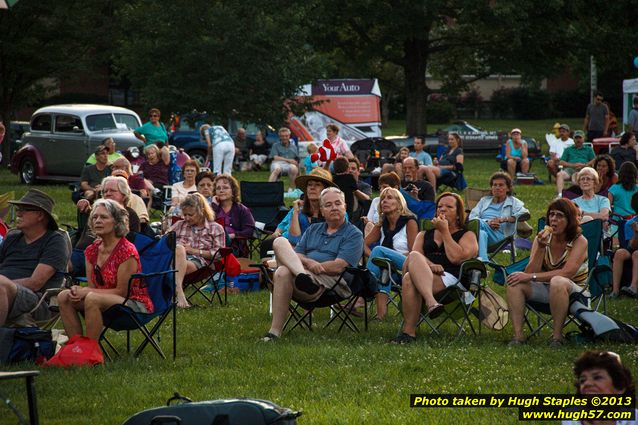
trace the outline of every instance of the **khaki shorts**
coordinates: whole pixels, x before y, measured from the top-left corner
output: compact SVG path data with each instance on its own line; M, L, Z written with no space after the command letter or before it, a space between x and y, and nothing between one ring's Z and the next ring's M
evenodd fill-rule
M309 294L296 288L293 280L293 298L295 301L306 302L312 302L319 299L327 289L332 288L339 279L339 275L327 275L325 274L317 275L307 271L305 273L311 276L314 283L319 287L318 291L312 294ZM337 293L342 296L344 295L341 290L336 290ZM343 297L346 298L347 294Z
M528 301L533 301L543 303L548 305L550 301L549 296L549 282L541 282L533 281L530 283L531 291L531 295ZM572 284L570 291L570 294L577 292L581 292L585 289L573 282L571 282ZM582 294L589 298L590 295L588 291L586 291Z
M35 308L39 301L40 297L35 293L29 289L19 284L16 284L17 290L16 296L12 305L10 311L8 315L8 320L14 319L23 314L28 313Z

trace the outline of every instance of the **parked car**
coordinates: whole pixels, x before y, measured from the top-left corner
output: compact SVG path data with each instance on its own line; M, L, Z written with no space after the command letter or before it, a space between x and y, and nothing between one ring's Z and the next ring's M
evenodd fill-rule
M7 136L11 144L11 154L18 150L21 146L22 135L30 130L30 126L29 122L25 121L11 121Z
M179 149L183 149L191 158L198 161L200 165L204 164L206 158L207 144L202 138L199 131L200 126L209 121L207 112L200 112L194 111L187 114L173 114L171 118L169 137L169 144L175 146ZM234 139L238 128L243 126L246 130L246 139L249 141L254 141L256 132L260 129L256 124L245 124L238 121L230 120L226 127L228 131ZM271 126L267 126L260 130L265 133L266 142L271 145L278 140L278 136L275 130Z
M425 140L425 150L432 155L436 155L438 145L447 145L447 139L448 133L453 132L458 133L462 140L464 152L489 153L499 153L503 144L508 140L509 136L507 131L486 131L465 121L457 121L442 129L437 130L436 134L426 135ZM388 139L392 141L399 147L407 146L412 149L414 137L389 137ZM529 145L538 145L533 138L523 137Z
M131 147L142 148L143 143L133 135L133 129L141 125L140 118L135 112L125 108L112 106L85 104L68 104L43 107L35 111L30 120L30 131L23 134L21 147L13 156L10 167L12 172L18 174L22 183L33 184L36 180L77 181L80 175L87 159L105 138L110 137L115 140L118 150L125 150Z

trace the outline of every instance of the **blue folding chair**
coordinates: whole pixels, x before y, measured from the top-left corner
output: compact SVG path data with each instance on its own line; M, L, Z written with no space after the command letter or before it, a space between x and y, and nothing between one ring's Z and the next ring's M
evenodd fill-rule
M127 352L130 352L130 331L139 330L144 339L134 352L134 357L138 357L149 343L161 357L166 358L159 344L159 329L172 312L173 351L173 360L176 356L176 306L175 283L175 252L176 240L174 232L170 232L159 239L155 239L143 234L136 234L134 242L140 257L142 268L142 273L132 275L129 281L127 296L123 303L112 306L103 313L104 328L99 339L102 349L108 359L112 359L105 345L118 355L118 351L106 337L107 330L122 331L127 331ZM143 313L135 312L125 304L129 297L132 283L134 279L139 279L146 288L153 303L154 309L153 313ZM153 319L158 319L150 330L147 326Z
M450 190L462 192L467 186L467 182L463 174L463 164L457 164L457 169L443 176L437 177L437 187L434 189L437 190L442 186L447 186ZM449 148L445 145L441 145L441 144L437 146L437 157L440 158L445 152Z

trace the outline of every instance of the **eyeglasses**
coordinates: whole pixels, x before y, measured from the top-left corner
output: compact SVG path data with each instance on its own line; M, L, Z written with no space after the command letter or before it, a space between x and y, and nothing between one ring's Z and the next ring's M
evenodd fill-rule
M16 208L16 212L21 212L19 213L36 211L40 211L42 210L36 207L32 207L18 206Z
M588 176L584 176L579 178L579 181L592 181L595 179L593 178Z
M559 218L565 218L566 216L563 212L559 211L551 211L548 213L548 217L550 218L554 217Z
M160 115L156 114L151 114L150 117L160 117Z
M100 269L99 265L96 264L94 267L94 272L93 274L95 278L95 280L98 286L104 286L104 281L103 276Z

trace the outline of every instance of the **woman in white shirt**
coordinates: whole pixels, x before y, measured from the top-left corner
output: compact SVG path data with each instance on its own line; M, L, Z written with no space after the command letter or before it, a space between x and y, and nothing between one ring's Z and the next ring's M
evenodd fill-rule
M376 295L377 309L377 319L382 320L387 312L387 303L391 287L391 282L380 282L382 271L373 261L374 258L388 258L397 269L402 269L406 258L412 247L418 231L418 226L415 216L408 210L406 202L400 191L395 188L387 187L381 192L378 212L380 219L378 223L374 225L372 229L365 239L364 251L369 259L366 267L378 282L378 290ZM372 244L379 244L371 249Z

